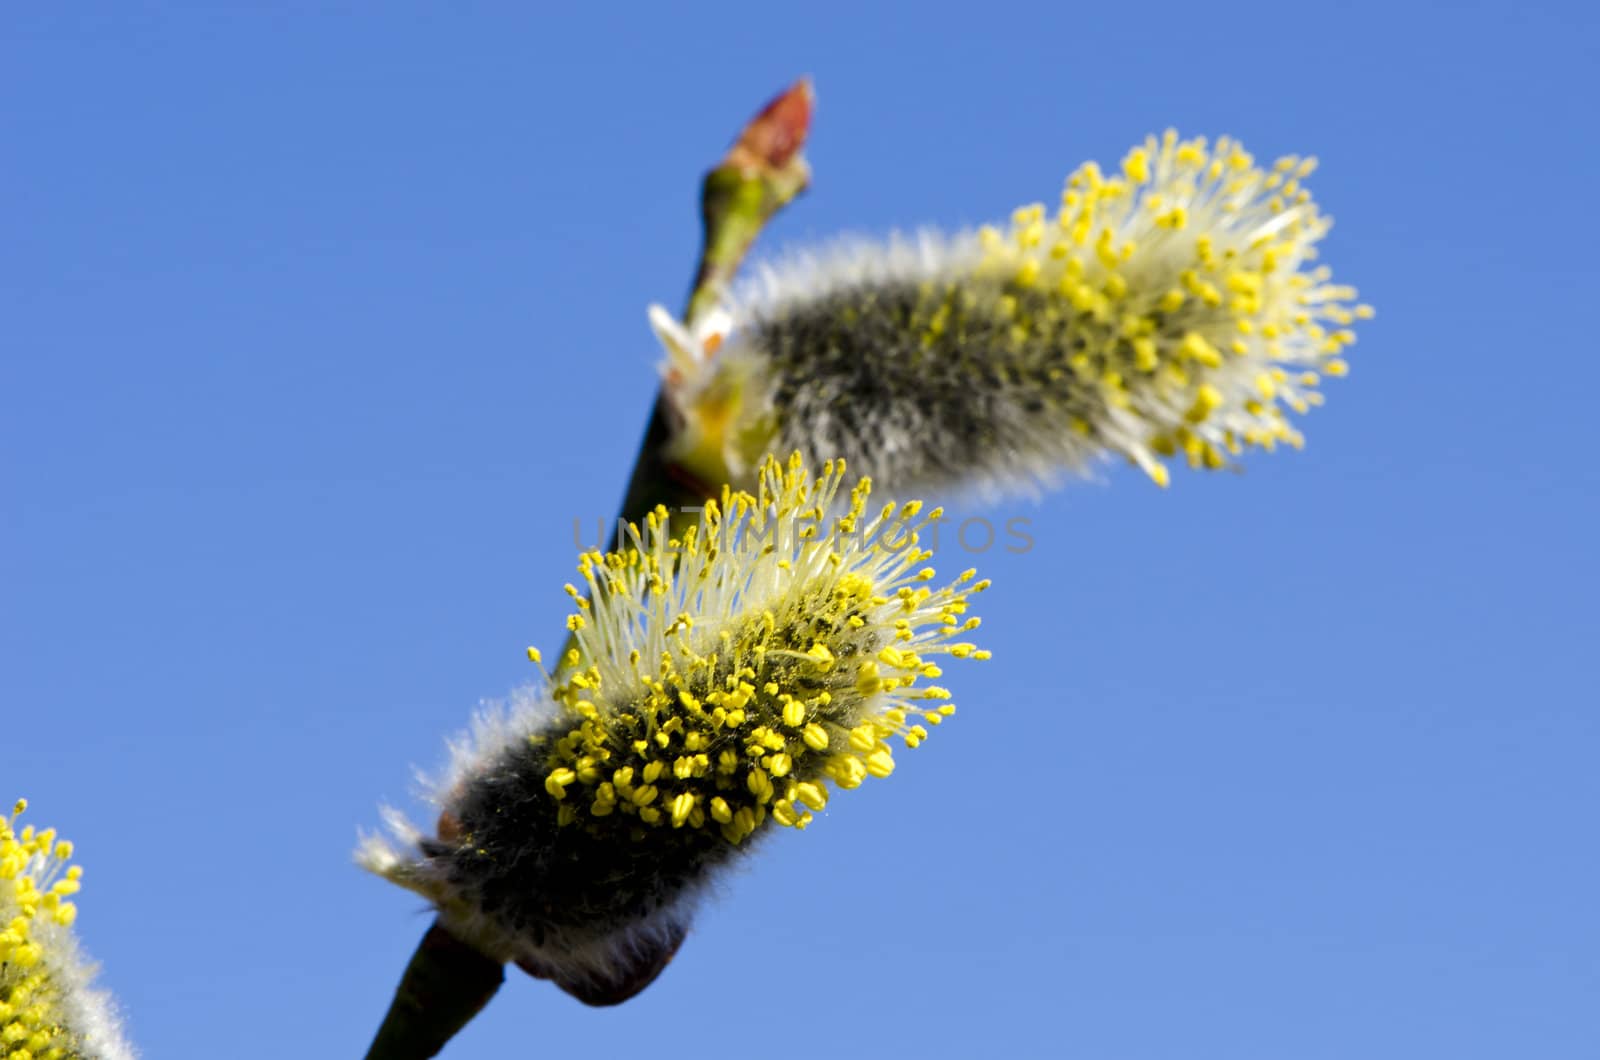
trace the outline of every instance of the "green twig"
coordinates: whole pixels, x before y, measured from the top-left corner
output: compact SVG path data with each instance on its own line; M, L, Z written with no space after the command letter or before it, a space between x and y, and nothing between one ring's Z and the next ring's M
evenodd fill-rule
M504 966L459 940L436 920L424 936L403 975L385 1019L366 1055L368 1060L395 1060L399 1058L428 1058L436 1056L446 1043L486 1005L504 981Z

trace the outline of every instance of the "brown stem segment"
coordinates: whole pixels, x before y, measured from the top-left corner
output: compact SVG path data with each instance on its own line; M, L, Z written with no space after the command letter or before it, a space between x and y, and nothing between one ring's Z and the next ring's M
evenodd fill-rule
M704 238L685 316L690 321L715 305L767 221L805 189L811 174L801 153L809 128L814 99L809 80L804 78L771 101L743 130L739 139L702 183L701 206ZM424 937L408 967L365 1060L422 1060L433 1057L488 1003L503 981L503 965L455 937L436 920ZM660 504L677 514L683 506L700 504L722 485L696 482L664 459L663 453L672 433L671 410L664 395L658 394L619 514L620 521L636 521ZM647 985L677 949L675 940L658 963L641 972ZM588 1004L605 1004L609 1000L589 997L563 986Z
M425 934L404 973L386 1017L366 1055L367 1060L423 1060L437 1056L447 1042L489 1002L504 980L503 965L459 940L436 920Z

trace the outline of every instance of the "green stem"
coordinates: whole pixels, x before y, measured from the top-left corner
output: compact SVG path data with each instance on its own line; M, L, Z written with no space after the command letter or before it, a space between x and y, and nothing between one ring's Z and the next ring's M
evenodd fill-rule
M505 972L501 963L485 956L450 933L437 919L425 934L404 973L385 1018L366 1056L368 1060L424 1060L432 1057L488 1003L503 982Z

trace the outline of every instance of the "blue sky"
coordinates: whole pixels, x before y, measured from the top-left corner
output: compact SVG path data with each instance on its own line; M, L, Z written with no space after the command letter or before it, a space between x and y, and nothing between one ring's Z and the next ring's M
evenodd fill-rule
M71 5L8 11L0 40L0 802L21 794L76 841L87 872L80 928L149 1057L359 1055L426 920L414 899L352 867L350 850L383 801L410 802L412 766L433 767L476 703L529 679L524 645L559 643L576 517L591 525L615 507L654 388L646 303L681 301L697 240L696 181L750 111L801 72L816 76L815 188L768 232L767 250L841 232L979 222L1052 194L1080 160L1114 161L1146 132L1233 133L1258 155L1319 154L1314 191L1337 221L1324 258L1378 308L1300 454L1250 458L1245 475L1181 475L1162 493L1132 470L981 514L1027 520L1033 548L966 557L996 582L982 610L994 662L950 677L963 711L886 781L840 799L806 835L781 834L711 904L669 973L628 1007L594 1012L519 974L446 1056L788 1050L1195 1060L1540 1056L1541 1060L1600 1055L1600 853L1595 591L1594 330L1597 28L1592 8L1572 5L951 5L919 3L536 12L533 5Z

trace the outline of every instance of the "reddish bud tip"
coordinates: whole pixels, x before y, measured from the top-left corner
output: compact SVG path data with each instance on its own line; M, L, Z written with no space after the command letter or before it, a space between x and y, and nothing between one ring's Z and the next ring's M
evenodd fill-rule
M780 169L788 165L803 147L809 130L815 98L809 77L805 77L777 96L744 128L737 143L730 150L724 162L745 169Z

